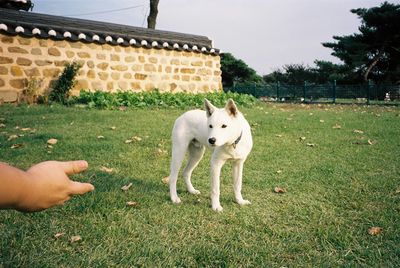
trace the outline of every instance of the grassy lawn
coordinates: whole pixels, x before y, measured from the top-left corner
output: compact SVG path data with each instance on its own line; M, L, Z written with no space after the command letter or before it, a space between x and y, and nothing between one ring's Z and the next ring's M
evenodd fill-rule
M221 201L224 211L219 214L211 211L209 199L209 152L193 174L193 184L203 193L198 197L186 193L182 177L177 184L183 204L174 206L169 200L168 186L161 181L169 172L170 148L170 134L174 120L184 110L172 109L136 109L124 111L92 110L76 108L38 106L24 107L0 106L0 115L5 125L0 131L0 160L24 168L44 160L86 159L91 167L83 174L74 176L74 180L89 181L97 187L94 192L73 199L65 205L38 213L26 214L13 211L0 211L0 267L95 267L100 266L143 267L326 267L347 266L400 267L400 108L355 106L260 104L252 108L242 109L253 127L254 147L245 166L244 174L243 197L253 202L251 206L241 207L234 203L230 165L225 166L222 174ZM368 235L368 229L375 226L383 228L382 234ZM47 148L46 141L55 137L59 142L51 148ZM6 141L12 134L25 134L14 141ZM286 193L280 194L272 192L275 187L285 188ZM129 183L134 184L126 193L119 188ZM70 237L80 235L81 241L70 243ZM142 138L128 144L124 142L134 136ZM137 207L126 206L127 201L139 202ZM114 169L110 174L101 170L102 166ZM16 143L24 144L21 148L10 149ZM57 239L53 236L58 233L66 233Z

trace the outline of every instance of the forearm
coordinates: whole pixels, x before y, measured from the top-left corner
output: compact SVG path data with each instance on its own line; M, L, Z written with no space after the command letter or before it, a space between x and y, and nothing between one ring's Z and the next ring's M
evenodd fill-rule
M0 209L11 208L18 209L21 201L26 194L26 189L31 189L31 181L28 176L26 172L13 167L5 163L0 162Z

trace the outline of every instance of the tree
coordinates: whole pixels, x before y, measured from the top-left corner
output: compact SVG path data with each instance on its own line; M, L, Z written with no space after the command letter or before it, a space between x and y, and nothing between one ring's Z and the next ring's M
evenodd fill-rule
M237 59L230 53L223 53L221 56L221 62L222 80L223 86L229 87L233 86L235 82L242 83L258 83L262 81L261 76L257 75L256 71L248 66L243 60Z
M377 81L383 81L400 82L400 5L391 4L385 1L381 6L367 9L365 8L352 9L351 12L357 15L361 20L360 32L345 36L332 36L338 42L333 42L323 43L323 46L333 49L332 55L337 57L350 67L353 71L361 74L364 81L371 79Z
M150 29L155 29L158 12L158 8L159 0L150 0L150 11L147 20L149 30Z

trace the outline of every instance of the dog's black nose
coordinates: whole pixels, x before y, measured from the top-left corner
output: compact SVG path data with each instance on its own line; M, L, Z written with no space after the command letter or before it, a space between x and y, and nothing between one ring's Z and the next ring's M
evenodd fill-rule
M214 138L209 138L208 141L211 145L214 145L216 141L216 138L212 137Z

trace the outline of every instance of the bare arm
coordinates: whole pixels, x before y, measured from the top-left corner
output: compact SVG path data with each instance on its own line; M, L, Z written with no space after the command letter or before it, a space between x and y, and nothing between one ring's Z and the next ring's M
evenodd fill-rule
M24 211L39 211L57 205L62 204L71 198L72 195L83 194L94 189L93 184L76 182L70 180L67 175L75 174L84 171L88 166L87 161L72 161L68 162L48 161L33 166L26 171L21 170L4 163L0 163L0 209L5 209L9 208Z

